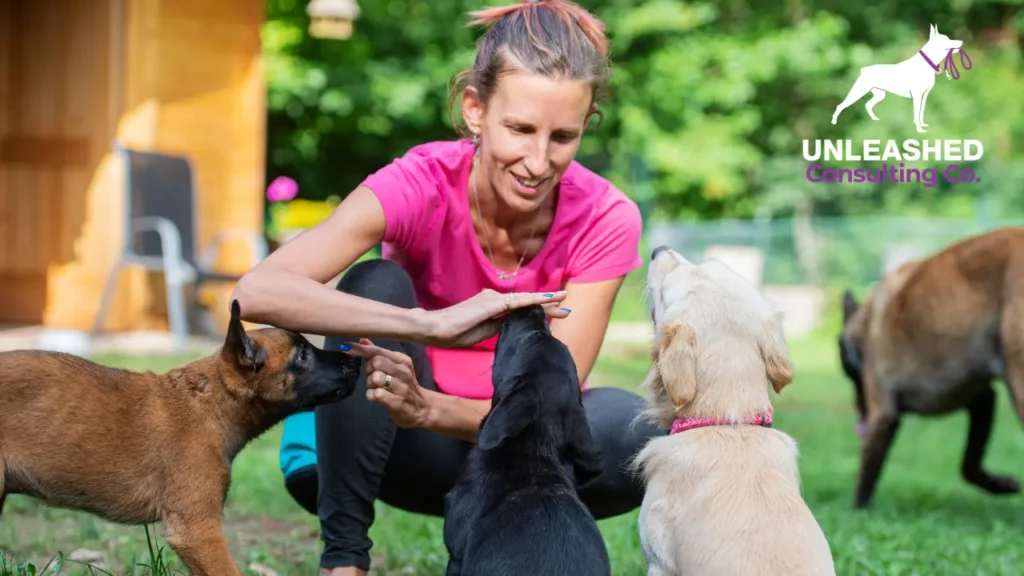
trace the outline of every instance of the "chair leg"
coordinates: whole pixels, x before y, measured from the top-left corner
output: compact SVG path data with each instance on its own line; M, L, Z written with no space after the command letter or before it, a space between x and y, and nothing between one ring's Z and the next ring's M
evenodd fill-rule
M103 332L105 328L105 321L113 296L115 292L119 275L124 263L123 259L118 258L113 265L107 277L104 288L99 309L96 317L94 321L93 334L99 334Z
M208 309L202 305L200 294L205 283L202 278L198 278L192 285L189 303L188 312L189 323L192 333L206 337L214 335L214 331L210 330L211 323L209 318L210 314Z
M188 326L184 298L184 285L180 276L176 270L165 270L165 287L170 327L175 339L175 344L179 352L184 351L186 346L188 334Z
M183 261L180 234L173 222L161 217L146 217L133 220L133 228L135 232L146 230L156 232L160 238L161 250L162 270L164 274L169 324L175 340L175 346L179 352L185 350L189 332L183 291L184 285L195 280L194 271Z

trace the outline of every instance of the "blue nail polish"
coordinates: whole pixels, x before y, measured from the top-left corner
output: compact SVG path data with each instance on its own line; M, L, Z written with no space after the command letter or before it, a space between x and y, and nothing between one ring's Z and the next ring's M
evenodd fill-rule
M545 297L552 297L555 295L552 293L547 293L542 295Z
M567 312L571 312L571 309L567 308L560 308L563 310Z
M347 351L351 350L351 346L348 344L342 343L339 347L341 351Z

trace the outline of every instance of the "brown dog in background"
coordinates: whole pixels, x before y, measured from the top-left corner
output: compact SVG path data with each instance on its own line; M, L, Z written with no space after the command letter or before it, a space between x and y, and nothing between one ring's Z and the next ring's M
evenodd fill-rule
M993 475L983 469L982 462L992 429L996 397L992 381L999 378L1006 382L1019 418L1024 422L1024 228L1006 228L965 239L925 259L908 263L886 276L860 306L848 290L844 296L843 316L844 328L838 342L843 370L853 382L862 438L861 458L854 508L868 508L884 461L904 413L935 416L966 408L970 422L961 471L964 480L991 494L1012 494L1021 491L1017 478Z
M353 392L362 360L344 353L319 350L298 334L271 327L247 332L241 322L238 302L232 301L230 325L223 346L218 352L163 374L136 372L104 366L76 356L57 352L24 350L0 353L0 512L6 494L28 494L57 507L81 510L120 524L140 524L162 521L167 541L194 575L217 576L241 574L230 556L222 530L222 512L230 481L232 461L246 444L291 414L346 397Z

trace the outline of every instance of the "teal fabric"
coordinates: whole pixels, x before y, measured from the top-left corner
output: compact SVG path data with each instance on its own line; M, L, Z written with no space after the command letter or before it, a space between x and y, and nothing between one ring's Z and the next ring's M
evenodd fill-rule
M285 419L283 432L279 454L279 463L281 470L286 478L294 472L317 463L315 435L315 416L313 410L292 415Z

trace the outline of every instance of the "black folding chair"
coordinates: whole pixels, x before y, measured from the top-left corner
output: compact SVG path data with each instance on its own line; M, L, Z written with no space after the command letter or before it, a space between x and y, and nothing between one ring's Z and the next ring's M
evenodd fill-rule
M207 282L237 282L240 276L215 272L212 268L222 244L230 240L243 240L249 243L253 265L265 258L268 252L266 240L262 234L246 229L220 229L197 260L197 237L196 187L192 164L188 158L129 149L115 141L112 150L124 161L126 200L123 243L118 257L109 273L93 331L101 334L121 269L128 265L140 266L146 270L164 272L169 324L179 348L183 348L190 333L189 322L190 313L199 310L198 294L200 286ZM192 297L187 310L183 291L186 285L193 285Z

